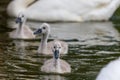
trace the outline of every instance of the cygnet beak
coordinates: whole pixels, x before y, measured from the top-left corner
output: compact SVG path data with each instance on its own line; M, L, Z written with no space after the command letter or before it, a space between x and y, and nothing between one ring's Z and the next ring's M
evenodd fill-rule
M41 33L42 33L42 29L40 29L36 30L33 34L35 35Z

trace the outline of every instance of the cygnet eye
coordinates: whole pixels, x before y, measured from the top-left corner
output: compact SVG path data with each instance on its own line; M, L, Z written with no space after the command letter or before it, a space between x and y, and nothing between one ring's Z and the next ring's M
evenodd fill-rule
M46 27L43 27L43 29L46 29Z
M24 15L21 16L24 17Z

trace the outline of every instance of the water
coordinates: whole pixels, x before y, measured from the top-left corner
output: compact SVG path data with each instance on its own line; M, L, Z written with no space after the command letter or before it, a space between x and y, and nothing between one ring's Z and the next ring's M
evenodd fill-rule
M51 33L49 38L49 42L50 41L57 38L66 41L69 45L69 50L67 55L65 55L61 56L61 58L68 62L71 66L72 70L72 72L68 74L61 74L45 73L40 71L40 69L43 64L43 62L51 58L50 56L42 56L37 54L37 49L40 42L40 38L39 35L36 39L28 40L24 40L12 39L9 37L7 32L11 32L11 29L5 28L8 25L4 25L3 22L6 23L6 18L4 21L3 16L2 21L0 21L1 26L0 29L0 80L95 80L96 77L101 69L107 64L111 61L112 61L119 58L120 54L120 25L117 21L120 19L106 22L93 22L73 23L50 23L51 27ZM39 27L42 23L29 21L26 23L34 30ZM14 19L9 19L7 21L9 25L8 27L14 26Z

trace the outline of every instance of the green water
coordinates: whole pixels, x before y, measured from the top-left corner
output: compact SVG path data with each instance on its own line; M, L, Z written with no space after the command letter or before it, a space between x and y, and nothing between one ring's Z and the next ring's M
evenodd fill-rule
M65 41L69 44L69 50L67 55L65 55L61 56L61 58L68 62L71 66L72 70L72 72L68 74L51 74L53 73L48 74L40 71L40 69L43 64L43 62L51 58L50 56L42 56L38 54L37 53L37 49L40 42L39 36L37 39L27 40L16 40L12 39L9 37L7 32L11 32L12 30L8 28L6 28L7 26L7 20L6 22L7 17L5 13L5 8L8 2L7 1L3 1L1 0L1 4L2 4L1 8L1 12L0 19L1 17L0 24L0 80L95 80L100 70L107 64L111 61L115 60L115 59L119 58L120 54L120 26L119 21L120 21L119 17L118 12L110 19L113 21L103 22L98 22L68 23L50 23L51 27L52 25L51 31L52 29L51 35L49 40L54 40L52 39L58 38ZM27 22L27 24L33 26L31 27L34 31L41 23L37 22ZM9 19L11 20L9 21L15 21L13 20Z

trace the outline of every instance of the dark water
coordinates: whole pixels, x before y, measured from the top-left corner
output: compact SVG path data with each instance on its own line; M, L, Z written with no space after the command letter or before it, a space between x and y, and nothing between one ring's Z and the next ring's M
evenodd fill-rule
M42 56L37 54L37 49L40 42L39 36L37 39L29 40L15 40L10 38L6 32L10 32L12 30L5 27L7 27L7 21L9 25L10 26L14 25L14 20L10 19L10 21L6 20L6 16L3 16L4 9L6 4L2 5L3 10L1 11L1 15L0 26L1 24L0 31L0 80L95 80L100 70L107 64L111 61L115 60L115 59L119 58L120 54L120 28L119 19L114 18L112 21L104 22L98 22L68 23L50 23L51 27L52 25L51 31L50 40L53 39L57 38L66 41L69 45L69 50L67 55L61 56L61 58L65 60L71 65L72 71L71 73L67 74L48 74L40 71L41 66L42 66L44 61L51 58L50 56ZM27 22L27 25L30 25L33 30L35 30L42 23L36 22Z

